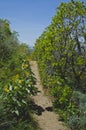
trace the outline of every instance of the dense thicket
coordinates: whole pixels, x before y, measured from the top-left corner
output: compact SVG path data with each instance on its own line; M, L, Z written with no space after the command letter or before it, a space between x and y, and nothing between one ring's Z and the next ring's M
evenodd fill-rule
M23 44L20 44L17 37L17 33L15 31L13 32L11 31L9 23L7 20L0 19L0 130L17 130L21 129L22 130L26 129L35 130L37 129L37 126L35 122L32 118L31 114L30 105L31 105L30 100L31 95L33 95L37 93L37 90L34 85L35 85L35 79L33 74L30 68L29 61L29 57L30 49L27 44L21 43Z
M52 22L51 23L37 40L34 49L35 56L38 63L40 75L41 75L41 79L43 84L46 88L50 88L51 92L51 93L54 97L54 106L57 108L61 108L57 110L62 114L62 116L70 125L71 129L75 130L76 129L81 130L85 130L86 121L86 110L83 108L86 107L86 102L84 94L86 94L86 7L85 3L78 1L72 1L68 3L61 3L61 4L57 9L55 16L52 18ZM79 96L80 95L77 100L76 98L77 92ZM74 123L78 125L75 126L78 128L75 128ZM82 105L83 103L81 102L85 102L84 103L85 106Z

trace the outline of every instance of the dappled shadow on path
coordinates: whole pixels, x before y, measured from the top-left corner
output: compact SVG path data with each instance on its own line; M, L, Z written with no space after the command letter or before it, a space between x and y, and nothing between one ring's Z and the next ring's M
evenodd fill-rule
M39 116L43 114L41 113L45 111L44 108L39 105L35 104L34 100L33 102L32 100L30 104L30 109L36 114Z
M47 107L44 109L50 112L54 111L53 110L53 107L51 106Z
M36 104L34 101L30 101L30 108L32 111L33 112L37 115L39 116L43 114L42 113L46 111L51 112L53 111L53 107L51 106L45 108L45 109L41 106Z

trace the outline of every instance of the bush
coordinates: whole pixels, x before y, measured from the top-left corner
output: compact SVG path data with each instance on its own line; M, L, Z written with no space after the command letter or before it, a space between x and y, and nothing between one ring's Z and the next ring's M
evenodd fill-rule
M60 108L65 110L67 107L70 101L70 99L72 95L72 89L70 88L71 87L65 84L64 86L62 82L64 81L63 80L59 79L61 80L57 80L57 83L58 85L54 87L52 87L51 92L51 93L54 97L54 103L53 101L54 105L55 108Z
M74 91L71 99L74 105L75 106L73 110L71 108L70 110L75 114L70 114L67 120L67 122L69 125L71 129L72 130L77 130L75 129L80 130L85 130L86 124L86 94L84 94L78 91L75 91L75 93Z
M37 93L37 89L34 87L35 83L35 79L32 72L31 71L28 61L24 59L21 65L21 73L19 74L17 74L11 78L13 79L8 83L10 84L6 84L4 88L4 102L6 108L7 106L9 113L11 113L9 112L16 114L17 116L22 115L23 110L27 107L27 102L29 97L27 96L35 95Z
M16 123L16 129L21 128L23 130L27 128L29 129L29 127L33 130L34 130L34 126L30 123L33 122L34 122L31 116L31 113L29 104L31 99L30 99L32 95L36 95L37 91L37 88L35 86L36 80L33 73L32 72L30 68L29 62L27 58L22 58L19 67L20 65L19 71L17 72L21 72L11 77L10 81L8 81L4 87L0 90L4 90L3 91L0 97L1 97L0 102L0 128L1 130L5 129L10 130L10 126L13 130ZM24 123L24 127L23 125Z

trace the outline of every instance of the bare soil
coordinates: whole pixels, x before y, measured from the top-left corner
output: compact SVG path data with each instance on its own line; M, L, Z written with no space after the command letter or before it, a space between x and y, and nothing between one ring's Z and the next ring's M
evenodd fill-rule
M32 97L35 103L34 105L33 103L33 109L37 110L36 111L34 115L34 116L38 122L40 129L41 130L69 130L65 124L63 122L59 121L59 115L54 112L53 109L52 103L50 98L49 97L45 95L43 87L41 84L39 75L38 71L38 67L36 61L30 61L30 64L32 71L34 74L37 81L36 83L36 87L37 87L39 92L38 93L37 95Z

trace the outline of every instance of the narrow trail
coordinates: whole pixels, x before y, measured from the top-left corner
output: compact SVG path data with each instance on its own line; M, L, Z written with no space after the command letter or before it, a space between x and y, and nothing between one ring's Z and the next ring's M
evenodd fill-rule
M59 116L53 112L52 107L52 103L48 96L44 95L44 92L43 87L40 82L40 78L39 76L38 69L36 61L30 61L30 65L33 72L34 73L37 80L36 86L38 89L39 93L35 96L33 97L35 104L36 105L32 106L39 110L36 112L38 113L34 114L34 115L36 119L38 122L40 129L41 130L68 130L68 129L63 122L59 121Z

